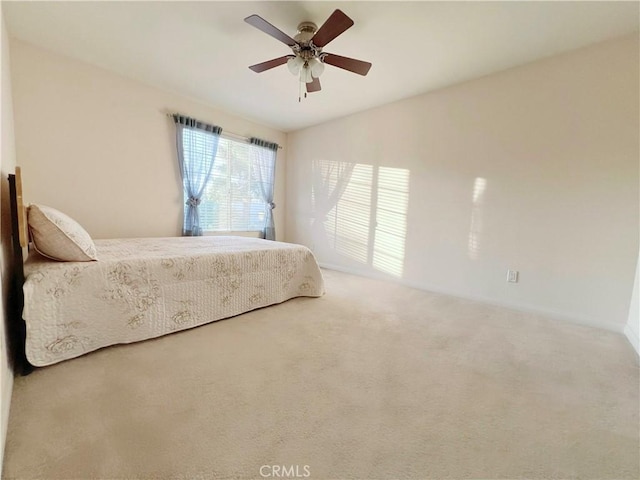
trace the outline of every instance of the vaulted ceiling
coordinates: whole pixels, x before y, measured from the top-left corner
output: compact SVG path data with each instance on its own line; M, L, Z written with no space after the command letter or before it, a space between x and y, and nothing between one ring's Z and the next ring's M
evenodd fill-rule
M2 2L10 35L27 42L199 100L204 103L284 131L291 131L390 102L465 81L611 38L639 31L639 4L635 2L322 2ZM311 21L320 26L337 7L354 20L355 25L328 45L325 51L372 62L374 66L365 78L328 65L322 76L322 90L298 102L299 82L284 65L259 74L252 72L247 66L291 53L288 47L244 22L246 16L258 14L289 35L294 36L300 21Z

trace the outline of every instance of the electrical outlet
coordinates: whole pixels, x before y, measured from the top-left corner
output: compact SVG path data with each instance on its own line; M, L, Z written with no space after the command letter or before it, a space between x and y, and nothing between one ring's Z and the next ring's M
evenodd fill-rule
M519 276L519 272L515 270L508 270L507 273L507 282L510 283L518 283Z

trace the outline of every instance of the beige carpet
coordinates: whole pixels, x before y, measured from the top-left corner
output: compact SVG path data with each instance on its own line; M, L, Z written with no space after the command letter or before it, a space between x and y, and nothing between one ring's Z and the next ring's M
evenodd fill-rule
M5 479L163 479L262 478L260 473L277 479L283 465L289 477L385 479L394 478L526 478L639 479L639 370L635 352L621 335L325 270L328 294L321 299L300 299L163 338L132 345L114 347L37 371L15 381L3 474Z

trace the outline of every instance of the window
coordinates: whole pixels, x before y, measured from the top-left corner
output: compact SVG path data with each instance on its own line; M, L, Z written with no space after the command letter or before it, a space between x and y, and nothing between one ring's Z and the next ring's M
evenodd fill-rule
M251 144L242 141L238 141L222 136L219 141L211 177L202 196L199 207L200 225L203 232L226 231L263 231L265 227L266 210L267 206L261 194L260 185L254 176L250 154ZM205 150L207 143L207 133L197 134L199 141L194 142L191 148ZM185 155L189 155L189 145L185 142ZM185 203L187 198L185 193Z

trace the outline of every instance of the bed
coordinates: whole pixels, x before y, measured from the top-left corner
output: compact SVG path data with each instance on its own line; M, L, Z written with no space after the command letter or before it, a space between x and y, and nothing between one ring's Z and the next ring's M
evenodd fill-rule
M13 236L17 265L18 309L22 309L23 327L18 329L18 342L24 342L24 348L17 349L29 366L44 366L67 360L110 345L136 342L180 331L302 296L317 297L325 293L322 274L311 251L304 246L253 238L219 236L94 240L97 261L55 261L30 248L26 262L22 262L23 248L30 242L25 223L26 215L23 203L20 170L16 168L16 175L9 175L14 223Z

